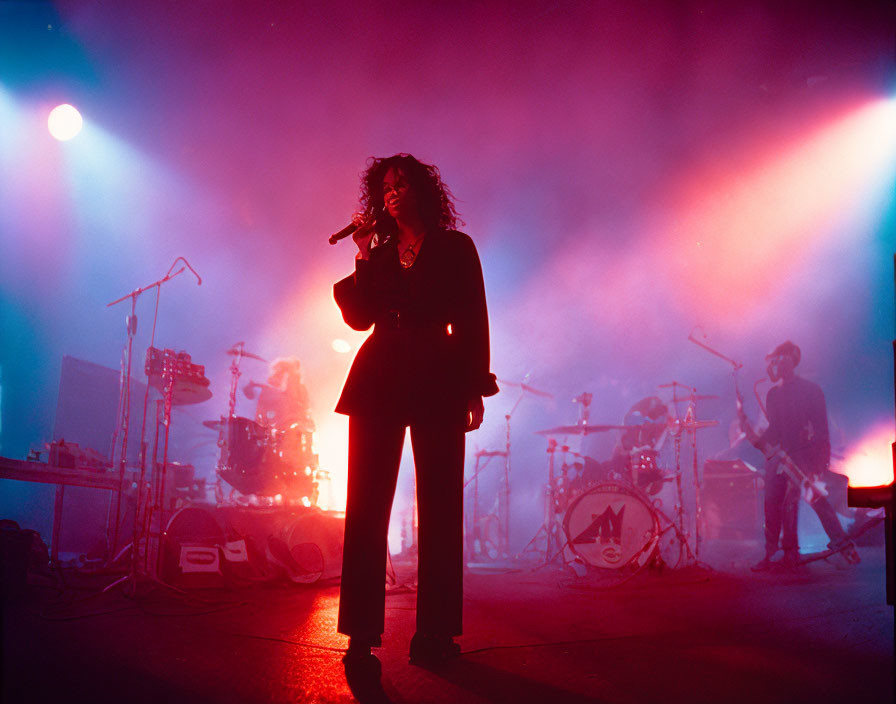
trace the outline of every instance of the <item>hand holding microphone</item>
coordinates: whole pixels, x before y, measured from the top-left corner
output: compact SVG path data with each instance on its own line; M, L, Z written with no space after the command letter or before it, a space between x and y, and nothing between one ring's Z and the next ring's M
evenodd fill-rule
M332 235L329 239L331 245L351 235L359 248L359 258L366 260L369 256L370 246L371 239L375 233L375 229L376 221L372 219L366 220L363 213L355 213L352 217L352 222L347 226L338 232Z

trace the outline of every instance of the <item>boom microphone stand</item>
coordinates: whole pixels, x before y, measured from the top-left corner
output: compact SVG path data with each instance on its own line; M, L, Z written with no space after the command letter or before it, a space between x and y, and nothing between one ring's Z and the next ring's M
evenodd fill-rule
M121 451L119 463L119 486L116 494L114 527L110 553L115 554L117 547L119 532L121 505L127 456L130 419L130 385L132 362L133 341L137 330L137 317L135 312L136 302L142 290L138 290L107 305L109 307L127 298L131 298L131 311L126 318L127 340L120 378L119 409L118 417L119 425L113 436L113 444L110 456L114 467L115 463L115 452L119 437L121 437Z
M117 545L121 503L125 480L130 416L130 386L132 361L133 341L137 328L137 320L135 312L136 302L140 295L149 289L156 288L157 294L151 337L150 347L154 346L154 339L157 323L161 286L182 273L188 268L197 277L197 285L201 285L202 279L185 258L179 256L171 266L165 276L152 283L137 289L107 304L107 308L113 306L127 299L131 299L132 311L127 320L128 335L126 372L124 380L122 425L122 445L119 464L119 485L116 500L116 518L113 545L113 554ZM145 392L141 436L140 468L134 512L133 531L130 555L130 569L127 575L107 586L103 591L107 591L119 584L130 582L132 588L136 591L139 537L139 513L146 476L146 452L145 435L149 388L148 384ZM185 264L176 271L174 270L180 260Z
M738 396L740 395L738 388L738 372L744 365L714 349L705 343L694 337L694 331L700 328L697 325L689 334L687 339L711 354L723 360L731 365L734 382L735 390ZM696 454L697 450L696 439L697 424L695 422L691 430L693 434L694 462L695 476L697 471L697 463ZM699 533L698 535L698 550L699 548ZM703 339L707 338L704 332ZM760 399L760 407L763 405ZM698 511L700 510L698 503Z

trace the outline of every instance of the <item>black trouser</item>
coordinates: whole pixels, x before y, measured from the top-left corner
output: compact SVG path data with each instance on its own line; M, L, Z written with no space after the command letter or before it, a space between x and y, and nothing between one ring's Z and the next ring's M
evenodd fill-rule
M770 556L777 550L779 534L783 528L783 537L781 546L785 551L798 549L797 525L800 491L796 484L783 473L777 474L778 463L774 460L766 463L765 514L765 527L766 553ZM830 502L822 495L811 504L832 544L838 543L847 537Z
M764 501L766 554L770 557L778 550L779 536L783 532L781 547L785 552L798 552L798 512L800 497L800 490L783 472L778 473L779 464L777 460L767 460L765 470L765 490Z
M842 541L847 537L831 504L826 497L822 496L817 499L811 506L817 515L829 539L832 546Z
M385 577L388 526L396 485L406 425L383 418L352 416L349 421L349 457L344 548L338 622L338 632L378 644L384 629L385 603ZM462 543L464 438L464 429L435 423L417 424L410 425L415 467L418 516L418 563L417 630L429 636L460 636L462 620L463 547Z

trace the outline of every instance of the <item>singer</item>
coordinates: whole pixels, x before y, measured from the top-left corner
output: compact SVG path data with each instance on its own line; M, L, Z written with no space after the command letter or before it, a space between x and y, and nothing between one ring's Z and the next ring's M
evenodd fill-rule
M406 427L410 428L415 467L419 523L417 630L410 643L410 659L413 664L432 665L460 654L453 637L462 633L462 497L465 433L480 427L484 409L482 397L498 393L495 376L489 372L489 328L483 280L478 254L471 238L455 229L458 219L451 193L442 182L438 169L404 153L386 158L372 158L362 176L360 206L353 238L358 247L354 273L334 285L334 296L346 323L356 330L373 329L354 361L335 411L349 416L348 486L338 631L351 637L344 660L347 673L379 673L380 665L369 649L380 646L384 628L387 533Z

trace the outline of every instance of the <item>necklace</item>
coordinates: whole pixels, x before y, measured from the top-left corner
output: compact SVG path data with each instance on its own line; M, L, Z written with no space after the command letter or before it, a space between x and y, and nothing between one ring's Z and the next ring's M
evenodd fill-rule
M416 250L422 240L422 236L420 236L412 243L405 248L401 253L399 257L399 261L401 266L406 269L411 267L415 261L418 253Z

